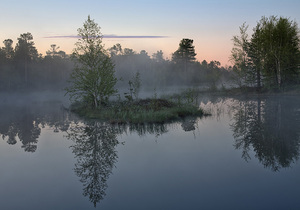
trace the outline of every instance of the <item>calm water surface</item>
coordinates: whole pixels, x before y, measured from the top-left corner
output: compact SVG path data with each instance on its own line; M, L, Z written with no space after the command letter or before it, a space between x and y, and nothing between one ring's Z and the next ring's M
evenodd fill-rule
M95 121L86 121L75 116L62 107L60 101L38 101L32 100L13 104L6 100L1 101L0 106L0 178L0 197L1 209L131 209L281 209L300 209L300 166L299 162L300 136L300 98L295 96L278 97L274 96L259 98L202 98L200 106L213 114L205 118L190 118L180 122L161 125L111 126Z

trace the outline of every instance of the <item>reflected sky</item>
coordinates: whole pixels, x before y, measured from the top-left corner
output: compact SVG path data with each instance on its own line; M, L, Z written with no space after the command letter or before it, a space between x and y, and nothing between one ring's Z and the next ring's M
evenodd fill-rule
M105 180L105 195L97 202L96 209L280 209L293 208L300 205L298 197L300 190L300 165L294 153L294 160L286 167L281 166L280 170L274 171L272 167L266 167L259 153L255 150L258 140L246 132L236 138L234 126L247 123L252 126L253 121L240 121L245 119L258 117L257 104L260 100L260 121L264 123L264 128L274 124L266 123L275 121L268 113L275 115L274 109L278 109L278 99L230 99L203 100L203 106L208 109L217 108L212 116L204 118L162 125L155 128L153 126L135 127L126 126L110 128L96 122L85 123L67 113L63 114L64 110L60 109L60 103L54 104L41 111L34 105L30 106L36 112L24 112L24 116L29 113L35 114L27 118L37 123L40 131L36 144L37 148L34 152L29 152L22 148L23 143L17 135L16 144L8 144L6 138L0 140L0 200L2 208L7 209L95 209L94 204L84 192L91 174L95 167L85 170L86 165L93 162L101 168L109 163L105 170L98 170L99 173L108 172L108 176L103 176ZM295 123L299 118L299 104L296 98L286 98L279 100L281 107L287 107L287 110L281 110L281 121L286 123L284 116L292 117ZM299 142L299 128L290 126L289 133L284 141L285 148L292 142ZM248 155L252 158L246 161L243 157L243 148L236 148L237 139L251 145ZM19 118L9 118L9 127L1 117L1 133L18 122ZM245 131L251 131L251 127L247 125ZM269 132L262 130L263 136ZM286 132L285 127L278 131ZM77 138L68 138L69 134ZM241 110L247 110L241 115ZM68 123L68 130L64 129ZM192 126L188 123L195 122ZM82 177L88 178L82 181ZM85 173L81 173L84 168Z

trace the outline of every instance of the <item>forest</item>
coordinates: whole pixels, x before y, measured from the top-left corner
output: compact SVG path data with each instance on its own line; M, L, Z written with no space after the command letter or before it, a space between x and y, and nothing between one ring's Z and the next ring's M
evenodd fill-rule
M250 37L247 33L248 26L244 24L240 28L240 35L233 36L233 46L230 59L233 65L224 67L217 61L198 61L192 39L184 38L180 41L179 46L170 59L166 59L164 53L160 50L150 55L144 50L137 52L132 49L116 44L108 49L104 49L112 60L117 80L116 87L119 89L128 88L128 84L137 73L144 89L152 90L164 87L196 87L215 91L235 87L256 87L258 91L275 89L280 91L293 87L299 87L300 79L299 67L300 62L298 26L295 22L285 18L272 17L268 18L263 17L257 24ZM74 56L67 54L55 44L51 45L45 55L40 54L35 46L33 35L28 32L20 35L15 46L11 38L5 39L0 50L0 91L62 90L68 86L68 81L74 66Z
M228 80L230 75L230 69L221 67L220 62L216 61L208 62L204 60L201 62L195 60L195 55L185 63L178 62L175 58L171 60L164 59L164 53L160 50L151 56L144 50L137 53L133 49L123 48L120 44L116 44L111 48L107 49L112 59L115 66L116 78L118 78L117 87L124 88L128 87L128 81L138 72L140 75L143 86L150 89L159 88L165 86L204 86L215 87L221 79ZM67 82L74 66L72 55L68 55L54 44L50 46L45 56L41 55L37 50L34 44L33 37L30 33L24 33L18 38L18 42L13 48L13 42L10 38L3 41L4 45L0 51L0 91L7 91L30 90L62 90L67 86ZM193 45L191 51L194 51Z

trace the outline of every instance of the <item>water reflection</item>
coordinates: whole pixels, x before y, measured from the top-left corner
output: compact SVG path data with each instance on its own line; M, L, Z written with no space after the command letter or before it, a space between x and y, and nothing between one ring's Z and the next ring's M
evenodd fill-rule
M269 168L273 171L277 171L282 168L290 167L299 157L300 133L300 101L298 97L284 97L280 98L273 98L263 99L259 98L250 100L239 101L235 108L235 112L231 126L235 141L234 148L242 150L242 157L247 161L251 159L250 155L250 151L254 151L256 158L267 168Z
M127 125L124 127L124 131L125 133L127 129L132 133L132 132L136 132L139 136L144 136L148 134L152 135L151 134L156 136L157 137L164 134L168 132L167 124L159 123L154 124L154 123L147 124L142 123L144 124L133 124ZM127 126L128 128L126 128Z
M181 125L182 129L186 132L193 131L196 129L197 122L197 118L195 117L190 117L183 119Z
M67 138L73 141L74 143L71 147L77 161L74 170L76 174L80 179L83 185L83 195L88 197L95 207L104 198L106 194L105 192L107 188L107 182L118 159L116 148L118 144L123 143L118 141L118 135L136 132L140 136L151 134L158 136L168 132L167 125L165 124L132 124L112 125L97 121L83 121L80 123L72 124L68 132Z
M0 115L0 134L3 140L12 145L17 145L18 141L22 143L21 147L26 152L34 152L37 150L38 140L43 129L50 129L54 132L65 132L67 138L73 141L71 148L75 156L76 162L74 169L75 174L78 176L83 185L83 195L89 198L90 202L95 206L105 197L105 192L107 188L107 182L117 161L118 157L116 148L120 143L117 138L122 134L129 134L136 133L140 136L153 135L157 137L169 132L168 126L171 124L126 124L112 125L97 121L86 121L78 118L56 102L46 102L42 103L1 104ZM187 119L182 122L182 128L186 131L190 131L195 129L196 119Z
M37 148L38 139L41 133L41 128L44 128L46 126L53 128L54 132L63 131L67 131L69 128L71 122L75 120L75 116L73 116L65 109L61 107L60 103L37 103L33 104L29 103L25 103L17 105L14 104L2 105L0 111L0 134L3 140L12 145L16 144L19 140L22 144L21 148L22 148L27 152L35 152Z
M105 191L107 187L107 181L117 160L117 156L116 147L119 143L117 139L118 130L111 126L106 125L102 123L93 121L95 122L89 122L84 125L77 125L72 127L69 132L68 138L74 141L74 145L71 147L77 161L74 170L77 176L80 177L80 180L83 184L83 195L88 196L90 201L94 204L95 208L98 202L103 199L105 195Z
M20 142L23 149L27 152L33 152L37 151L38 141L44 128L50 128L54 132L63 132L72 142L71 150L74 154L76 163L74 167L74 171L83 185L83 195L89 198L90 202L95 206L105 197L105 193L108 187L108 181L118 160L117 146L121 144L118 139L120 135L130 135L134 133L140 136L151 135L156 138L169 132L175 129L179 129L183 132L193 132L198 128L199 118L188 118L176 123L170 124L154 124L110 125L95 121L85 121L76 117L57 103L48 103L26 104L19 105L14 106L10 105L1 105L0 114L0 135L8 144L15 145ZM275 171L291 166L299 158L300 132L300 99L296 97L275 98L237 99L215 98L212 100L203 100L202 102L225 127L229 123L228 119L232 119L230 124L234 139L234 148L242 151L242 157L248 162L253 154L265 167Z

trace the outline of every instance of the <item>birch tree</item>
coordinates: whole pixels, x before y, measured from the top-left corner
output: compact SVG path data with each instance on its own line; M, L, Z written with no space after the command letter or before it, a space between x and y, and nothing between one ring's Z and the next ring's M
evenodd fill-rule
M72 72L70 78L70 86L65 90L70 94L69 98L86 102L94 108L98 108L100 104L107 101L109 97L116 93L115 86L117 80L115 76L114 64L105 49L102 43L102 35L100 31L101 28L88 15L88 19L84 22L83 27L78 29L78 36L80 37L75 45L75 48L72 56L75 62L75 67Z

